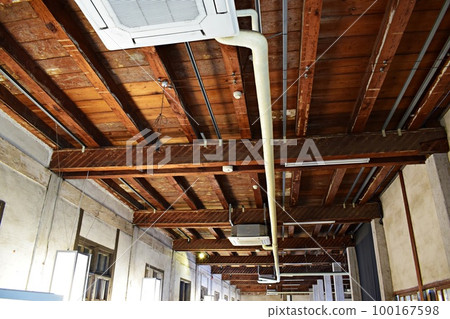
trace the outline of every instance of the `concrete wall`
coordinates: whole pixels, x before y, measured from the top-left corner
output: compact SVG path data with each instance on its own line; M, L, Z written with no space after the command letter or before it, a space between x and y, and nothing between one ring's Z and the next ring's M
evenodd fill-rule
M57 250L73 250L81 208L84 212L80 232L81 236L111 249L115 248L118 229L117 256L111 297L112 301L140 300L142 282L147 264L164 271L163 300L178 300L180 278L191 282L191 300L199 300L200 294L197 279L198 273L194 255L189 253L173 252L171 239L156 229L150 229L145 232L135 227L131 223L133 212L110 194L91 181L65 181L45 168L51 155L51 150L5 116L0 113L0 200L7 202L0 227L0 258L2 262L0 274L0 288L49 292L55 258ZM220 287L220 297L226 294L231 298L231 292L237 298L235 287L229 287L226 282L226 293L222 291L223 284L220 275L215 275L214 288ZM202 268L203 278L211 278L210 267ZM11 132L7 139L2 138ZM10 144L17 140L17 145ZM26 153L19 148L27 149Z

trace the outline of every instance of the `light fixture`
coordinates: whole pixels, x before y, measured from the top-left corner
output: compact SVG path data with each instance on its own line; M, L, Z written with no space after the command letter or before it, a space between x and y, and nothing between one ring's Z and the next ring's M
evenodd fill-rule
M205 252L199 252L197 257L198 257L199 260L204 260L208 258L210 256Z
M290 226L305 225L309 225L326 224L333 224L336 222L334 221L309 221L307 222L286 222L282 224L285 226Z
M256 184L252 186L254 188L252 189L256 189L254 190L258 189L258 184L257 186Z
M234 98L239 100L239 98L240 100L242 96L242 92L240 91L234 91L233 94Z
M357 159L353 159L331 160L318 161L304 162L299 162L285 163L285 167L300 167L321 166L339 165L352 164L357 164L368 163L370 160L370 158L355 158Z

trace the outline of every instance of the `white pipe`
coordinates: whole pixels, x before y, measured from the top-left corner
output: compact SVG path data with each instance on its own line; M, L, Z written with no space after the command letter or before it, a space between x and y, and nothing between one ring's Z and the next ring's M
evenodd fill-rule
M276 280L264 280L264 283L276 283L280 281L280 272L278 250L277 227L277 218L275 198L275 184L274 161L273 144L272 146L273 135L271 97L269 72L268 61L268 44L266 38L259 32L242 30L239 34L233 37L218 38L217 41L223 44L227 45L247 47L252 50L254 73L260 120L263 144L263 156L265 164L265 170L266 178L269 213L271 225L272 243L271 247L264 246L263 248L272 250L276 275Z
M259 27L258 17L258 13L253 9L245 9L241 10L237 10L237 16L238 18L243 17L251 17L251 21L252 29L253 31L260 32Z

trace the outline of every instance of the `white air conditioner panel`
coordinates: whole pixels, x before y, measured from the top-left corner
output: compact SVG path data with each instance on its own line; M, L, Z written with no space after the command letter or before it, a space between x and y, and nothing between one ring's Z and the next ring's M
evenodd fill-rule
M234 246L255 246L270 245L270 238L267 236L262 236L258 237L227 237Z
M78 5L95 30L106 47L111 50L187 42L236 35L239 31L236 13L233 0L75 0Z

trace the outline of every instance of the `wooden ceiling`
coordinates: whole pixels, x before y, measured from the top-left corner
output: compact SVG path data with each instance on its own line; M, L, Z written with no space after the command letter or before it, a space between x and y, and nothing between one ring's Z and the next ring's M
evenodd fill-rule
M264 168L240 139L250 139L253 144L261 137L251 55L248 49L223 46L213 40L190 43L224 144L224 154L231 147L228 140L237 139L237 162L232 173L223 173L222 168L228 159L192 164L192 142L202 134L211 140L217 137L185 45L179 44L114 51L106 49L74 1L35 0L23 1L0 0L0 66L86 146L85 152L81 152L80 145L5 77L0 75L0 108L55 150L50 168L65 178L93 179L136 211L134 224L144 227L158 227L174 239L174 249L181 251L208 252L209 258L198 262L212 265L212 270L241 289L242 293L261 293L268 289L308 291L317 277L296 277L273 287L256 284L258 264L261 273L272 272L270 253L254 247L233 247L226 238L230 233L228 205L234 206L233 218L235 223L263 222L263 206L266 201ZM383 125L399 94L445 1L441 0L311 0L297 1L289 0L288 6L287 87L287 138L296 139L299 146L312 137L324 159L370 158L370 163L297 168L285 168L280 153L276 148L276 199L280 205L278 215L282 272L309 272L330 271L333 259L346 266L345 248L354 245L354 233L362 224L382 215L378 197L403 165L425 162L427 155L448 150L445 133L437 121L449 104L449 56L435 62L450 33L450 18L447 12L387 128L386 138L381 133ZM261 1L262 33L268 40L274 138L283 138L282 1ZM153 169L152 174L126 162L126 142L145 128L171 138L155 154L151 164L144 158L143 167ZM434 65L437 69L399 136L395 128ZM166 166L158 167L151 165L162 158L170 145L172 158ZM330 224L282 225L292 221L304 222L335 221ZM235 1L238 9L254 8L254 1ZM288 155L288 161L295 161L300 148L293 148ZM241 29L250 29L250 19L244 18L239 20ZM232 93L237 90L245 93L240 100L234 99ZM170 86L163 91L160 83L166 79ZM241 164L248 155L251 159L247 166ZM283 174L285 178L285 191L283 195ZM156 121L161 112L163 121Z

